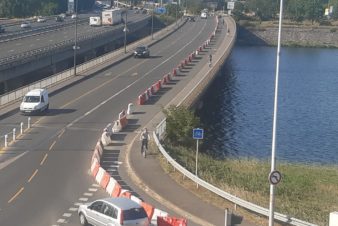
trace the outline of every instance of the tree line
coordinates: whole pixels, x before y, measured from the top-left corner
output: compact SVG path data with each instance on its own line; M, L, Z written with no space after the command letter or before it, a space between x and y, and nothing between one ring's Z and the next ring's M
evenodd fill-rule
M322 20L331 19L338 19L338 0L285 0L283 7L283 17L295 21L300 21L309 20L313 22L316 21L318 22ZM240 17L244 17L249 14L254 14L257 19L262 20L270 20L278 18L279 12L279 7L280 1L278 0L270 1L272 0L245 0L247 1L236 2L234 11L233 12L236 16ZM333 8L332 12L328 17L324 15L326 8Z
M0 0L0 17L5 18L3 17L10 18L19 18L32 16L43 15L53 15L58 14L62 12L66 12L68 8L68 0ZM95 0L73 0L76 4L78 1L78 10L88 10L92 8Z

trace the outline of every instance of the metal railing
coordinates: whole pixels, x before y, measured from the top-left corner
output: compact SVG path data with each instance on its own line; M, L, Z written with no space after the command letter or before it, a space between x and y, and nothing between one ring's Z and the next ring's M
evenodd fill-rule
M198 177L186 169L174 160L166 151L161 144L159 138L164 136L166 125L166 119L163 119L157 127L153 134L154 140L160 151L164 157L167 161L169 163L177 170L185 176L200 186L201 186L219 196L233 203L253 212L267 217L269 216L269 209L262 207L239 198L226 192L203 180ZM318 226L315 224L309 223L284 214L279 213L275 212L274 218L279 221L285 223L296 226Z

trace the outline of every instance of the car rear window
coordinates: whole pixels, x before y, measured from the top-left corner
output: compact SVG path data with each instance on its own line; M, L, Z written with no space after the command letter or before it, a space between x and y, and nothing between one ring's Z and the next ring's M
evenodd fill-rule
M145 47L137 47L137 49L135 50L140 51L144 51L145 49Z
M128 210L124 210L123 213L123 219L127 221L130 220L134 220L138 219L147 218L147 215L144 209L142 207L140 208L133 208Z

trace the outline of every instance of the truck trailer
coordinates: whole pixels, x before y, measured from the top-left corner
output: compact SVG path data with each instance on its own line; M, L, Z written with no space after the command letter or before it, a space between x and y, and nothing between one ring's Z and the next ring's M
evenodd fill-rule
M113 25L118 24L122 22L122 10L118 8L114 8L116 9L111 9L102 11L102 25Z
M97 16L93 16L95 17L90 17L89 20L89 25L92 26L101 26L101 17Z

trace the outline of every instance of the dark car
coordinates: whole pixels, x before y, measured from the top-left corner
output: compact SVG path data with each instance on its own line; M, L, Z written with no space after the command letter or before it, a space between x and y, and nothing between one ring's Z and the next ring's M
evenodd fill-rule
M149 47L144 46L140 46L136 48L134 52L134 56L135 58L138 57L148 57L150 56L150 52L148 48Z
M64 20L65 19L61 16L56 16L55 19L56 22L63 22Z
M188 21L195 22L195 18L191 16L189 18L188 16Z
M4 33L5 32L5 28L4 27L0 25L0 33Z

